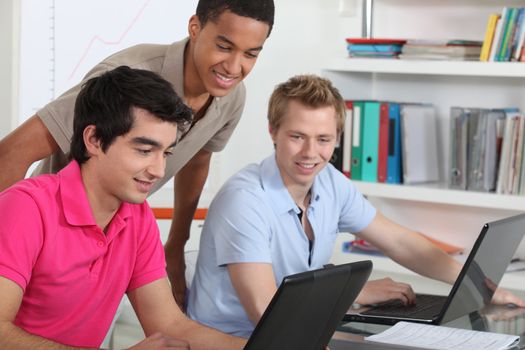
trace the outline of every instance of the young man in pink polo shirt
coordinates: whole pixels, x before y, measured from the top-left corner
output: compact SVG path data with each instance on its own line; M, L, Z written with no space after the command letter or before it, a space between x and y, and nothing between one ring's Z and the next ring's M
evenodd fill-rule
M150 71L121 67L85 82L76 102L73 138L71 144L72 161L56 175L46 175L21 181L0 194L0 301L0 349L49 349L98 348L106 335L122 296L127 293L148 338L131 349L170 349L183 340L190 344L192 349L231 349L242 348L244 341L202 326L186 318L175 302L166 275L164 253L155 220L145 199L156 182L164 176L166 162L176 142L177 127L190 120L191 112L176 95L169 83Z

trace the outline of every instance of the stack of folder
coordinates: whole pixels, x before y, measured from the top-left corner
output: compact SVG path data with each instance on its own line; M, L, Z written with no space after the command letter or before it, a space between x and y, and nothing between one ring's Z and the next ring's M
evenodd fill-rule
M450 144L450 169L449 184L451 188L467 190L488 192L495 191L501 194L518 194L525 195L525 144L524 140L525 126L525 118L516 108L500 109L491 109L456 107L451 107Z
M347 117L340 143L334 153L333 164L352 180L398 184L410 184L439 181L436 119L434 106L426 104L413 104L379 101L357 100L347 102Z

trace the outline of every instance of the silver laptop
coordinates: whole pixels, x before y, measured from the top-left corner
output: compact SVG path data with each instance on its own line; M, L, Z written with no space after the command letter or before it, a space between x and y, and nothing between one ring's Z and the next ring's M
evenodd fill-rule
M525 233L525 214L514 216L485 224L448 296L440 296L424 294L416 294L416 305L406 306L399 301L394 301L349 311L344 317L344 321L349 322L354 321L381 324L394 324L399 321L408 321L432 324L441 324L478 310L490 303L495 289L501 280Z

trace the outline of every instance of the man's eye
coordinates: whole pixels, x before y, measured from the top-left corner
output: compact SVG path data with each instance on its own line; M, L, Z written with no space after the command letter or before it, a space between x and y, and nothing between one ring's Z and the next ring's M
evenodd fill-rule
M229 51L230 49L231 48L218 44L217 43L217 47L221 50L225 51Z
M149 155L151 152L151 150L147 149L149 150L141 149L137 149L138 152L143 155Z

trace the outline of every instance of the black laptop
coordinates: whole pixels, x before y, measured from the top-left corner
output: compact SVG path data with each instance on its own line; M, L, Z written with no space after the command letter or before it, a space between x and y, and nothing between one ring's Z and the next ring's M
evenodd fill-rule
M406 306L399 301L388 302L376 306L357 309L350 309L343 319L348 322L354 321L381 324L394 324L399 321L408 321L432 324L441 324L478 310L490 303L493 294L525 233L525 214L514 216L485 224L448 296L440 296L424 294L416 294L416 305Z
M309 271L285 277L260 320L256 326L244 349L251 350L285 349L290 350L321 350L326 347L340 322L366 282L372 269L372 264L369 260L335 266L331 265L321 269Z

